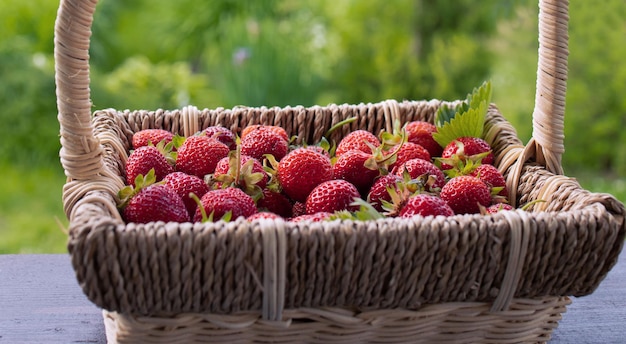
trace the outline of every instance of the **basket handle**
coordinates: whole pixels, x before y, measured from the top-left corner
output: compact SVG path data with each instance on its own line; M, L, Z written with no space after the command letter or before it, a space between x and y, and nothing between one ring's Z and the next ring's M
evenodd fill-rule
M89 83L89 47L93 17L97 0L61 0L55 25L55 74L58 116L60 124L61 161L69 180L88 180L103 173L104 166L102 159L102 147L94 135L91 120L91 105ZM568 47L568 0L539 0L539 51L535 105L533 113L533 136L526 146L521 160L526 161L534 157L536 161L555 173L562 174L561 156L564 151L563 141L564 135L563 121L565 105Z

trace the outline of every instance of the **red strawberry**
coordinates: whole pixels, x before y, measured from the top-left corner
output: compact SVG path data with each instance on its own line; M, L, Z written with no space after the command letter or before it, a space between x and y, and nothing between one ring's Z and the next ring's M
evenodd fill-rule
M483 164L493 164L494 160L494 156L488 143L482 139L474 137L461 137L449 143L444 149L442 153L442 159L456 159L462 162L466 161L469 159L476 160L476 156L485 156L479 161ZM441 167L444 171L455 167L447 163L442 163Z
M501 203L496 203L486 208L486 214L492 214L496 213L500 211L509 210L514 210L513 206L509 205L511 204Z
M165 176L174 171L174 167L169 163L165 155L155 146L142 146L132 151L126 162L126 177L128 185L135 185L135 180L138 175L146 175L153 167L155 171L156 181L162 180Z
M247 218L258 211L252 198L240 189L232 187L224 189L209 190L200 200L202 207L207 217L211 217L216 221L220 219L228 212L232 213L231 217L233 220L241 216ZM199 222L203 220L202 208L198 207L195 212L194 221Z
M259 129L268 130L272 131L277 134L281 137L286 141L289 141L289 137L285 129L279 126L269 125L264 125L254 124L256 125L251 125L247 126L243 129L241 133L241 137L242 139L250 133Z
M268 180L268 176L259 160L246 155L241 155L239 169L239 171L236 170L237 157L233 155L232 158L229 153L229 156L222 158L217 164L214 173L214 179L223 185L224 183L229 186L236 186L246 191L255 185L262 189L267 185Z
M225 144L230 150L236 149L236 138L233 132L227 128L222 126L208 126L204 131L205 135L212 138L216 139L221 142Z
M296 217L307 214L306 213L306 204L303 202L295 202L292 207L292 217Z
M360 195L356 187L352 184L344 180L338 179L324 182L313 189L307 198L306 203L306 210L307 214L312 214L320 212L327 212L332 213L336 211L345 210L356 211L360 207L351 205L356 199L360 198Z
M126 222L145 223L158 221L171 222L189 222L189 215L186 209L183 201L178 194L167 186L162 184L153 184L139 190L137 194L131 197L123 211Z
M284 194L272 191L266 188L267 189L263 189L263 196L257 202L257 207L260 209L265 209L270 212L275 213L279 215L284 218L288 218L293 216L292 210L292 206L288 198Z
M156 146L159 142L164 141L167 143L171 142L174 136L174 134L166 130L160 129L145 129L137 132L133 134L132 139L132 144L134 149L152 144L152 145Z
M443 187L446 182L445 176L441 170L435 165L431 162L426 160L420 159L411 159L402 165L396 168L395 172L398 176L402 176L405 171L409 174L410 179L416 179L424 175L434 176L434 183L427 188L427 191L435 191L435 190Z
M242 154L250 156L261 161L263 161L265 153L273 155L276 160L280 160L287 154L289 147L287 141L273 130L269 129L269 126L261 126L256 129L248 132L247 135L241 138L241 150Z
M368 153L372 154L372 148L368 144L368 142L371 146L376 147L380 146L381 144L380 140L373 134L367 131L363 130L356 130L351 132L341 140L337 146L335 153L336 156L340 156L350 150L356 149Z
M311 191L314 188L321 183L332 179L332 166L329 158L312 150L303 148L299 148L292 151L279 161L278 164L276 177L282 187L284 193L292 199L296 201L304 202Z
M470 175L477 177L488 185L492 188L497 187L502 187L501 191L496 195L506 197L508 196L508 192L506 188L506 182L504 177L497 168L492 165L483 164L478 166Z
M209 189L208 185L204 181L204 180L196 176L187 174L182 172L174 172L169 174L164 178L165 184L177 193L182 199L189 214L190 218L194 216L197 206L196 201L190 197L190 193L194 193L200 199Z
M448 181L443 187L440 194L441 198L447 202L456 214L470 214L479 213L481 206L486 207L491 204L491 196L489 186L479 179L472 176L457 176Z
M407 202L400 211L399 217L407 218L415 215L428 216L430 215L435 216L439 215L448 216L454 215L454 212L450 206L441 198L436 196L425 194L419 194L410 197Z
M371 169L365 166L367 161L372 158L372 155L356 149L352 149L344 153L337 158L333 167L333 178L346 180L356 186L360 193L366 194L372 185L375 179L380 174L378 169Z
M429 153L431 157L436 157L441 156L443 148L433 139L433 133L437 132L437 129L435 125L428 122L422 121L414 121L406 124L405 129L408 137L407 138L408 142L418 144L425 148Z
M325 220L332 216L332 213L326 212L317 212L319 213L311 214L306 214L291 218L290 221L294 222L309 221L316 222L320 222Z
M400 166L409 160L417 158L429 161L431 161L431 156L428 150L420 145L413 143L409 142L405 142L400 148L396 154L396 159L394 163L389 166L389 170L393 170L396 166ZM396 147L392 147L388 152L394 152L396 149Z
M251 221L253 221L259 219L282 219L284 218L279 215L271 212L267 212L263 211L264 212L258 212L251 215L246 218L246 220Z
M195 135L187 138L178 149L178 155L176 161L177 170L183 172L203 178L205 175L213 173L218 162L223 158L227 156L230 150L226 145L214 139L204 135Z
M367 201L378 211L382 213L383 209L382 201L391 202L391 197L387 189L389 187L397 189L397 184L403 180L400 176L393 174L389 174L376 179L369 192L367 197Z

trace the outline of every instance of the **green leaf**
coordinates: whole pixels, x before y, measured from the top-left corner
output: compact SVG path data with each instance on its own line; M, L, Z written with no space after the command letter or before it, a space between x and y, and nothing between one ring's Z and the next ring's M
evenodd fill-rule
M452 110L446 106L443 106L438 110L436 118L437 132L433 134L433 138L441 147L445 147L451 142L460 137L473 137L482 138L485 119L491 97L491 83L488 81L482 84L479 88L475 88L472 93L468 95L466 102L456 108L453 116L451 116Z

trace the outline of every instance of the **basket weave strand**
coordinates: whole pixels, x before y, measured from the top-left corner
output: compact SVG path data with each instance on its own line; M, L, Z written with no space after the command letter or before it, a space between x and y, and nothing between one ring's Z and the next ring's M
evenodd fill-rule
M351 131L362 128L376 134L391 129L395 120L404 123L417 120L432 121L440 105L458 105L459 101L384 101L373 104L277 107L198 109L190 105L178 110L99 110L92 114L89 90L89 39L96 1L61 0L55 28L55 61L61 142L60 160L68 178L63 191L63 205L70 222L68 248L79 283L89 299L102 308L109 342L187 342L191 341L351 343L356 342L500 343L547 342L571 297L591 294L614 265L624 243L626 209L612 195L587 192L576 181L563 175L561 163L567 67L567 0L539 1L539 55L532 138L525 146L494 104L490 105L485 124L485 138L492 147L497 168L505 174L512 204L546 200L531 207L531 212L516 211L490 215L458 215L447 217L301 223L268 220L251 223L241 219L228 223L124 223L117 208L117 191L124 186L125 164L131 148L132 135L141 129L156 128L187 136L212 125L223 125L237 132L251 124L277 124L299 139L296 143L316 143L331 126L353 116L357 120L333 133L331 139L337 141Z

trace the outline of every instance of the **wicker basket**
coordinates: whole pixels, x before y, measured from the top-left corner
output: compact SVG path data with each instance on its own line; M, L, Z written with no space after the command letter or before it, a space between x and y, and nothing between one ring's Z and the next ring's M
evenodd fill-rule
M115 204L118 190L124 185L124 167L133 133L145 128L162 128L186 136L216 123L238 130L252 123L277 124L308 142L316 142L330 126L353 115L359 119L349 127L335 133L334 140L357 128L376 132L391 129L393 121L432 120L442 101L385 101L374 104L273 108L198 109L192 106L172 111L118 111L110 109L91 113L88 52L95 0L62 0L58 12L55 41L56 83L62 146L60 158L68 179L63 191L64 210L71 222L68 247L79 284L90 300L102 309L109 342L330 342L508 343L548 341L571 297L591 294L616 262L626 234L624 206L611 195L584 191L575 180L562 176L563 121L567 68L567 1L540 1L539 59L532 140L524 146L513 129L494 105L490 106L486 125L487 139L496 154L496 166L505 173L512 202L523 203L544 198L530 211L502 212L491 216L459 215L450 217L297 223L269 220L250 222L239 220L229 223L123 223Z

